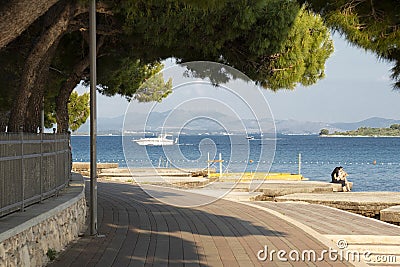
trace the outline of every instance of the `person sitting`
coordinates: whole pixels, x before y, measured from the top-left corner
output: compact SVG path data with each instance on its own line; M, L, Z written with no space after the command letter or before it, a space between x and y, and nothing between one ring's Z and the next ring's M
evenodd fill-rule
M332 182L333 183L338 183L342 185L342 188L344 192L352 191L351 190L350 185L347 179L348 174L347 173L343 168L342 166L338 166L340 167L335 167L335 168L331 174Z

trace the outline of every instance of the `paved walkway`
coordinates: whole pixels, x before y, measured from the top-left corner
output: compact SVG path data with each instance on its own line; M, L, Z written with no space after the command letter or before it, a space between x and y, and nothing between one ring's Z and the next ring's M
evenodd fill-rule
M253 202L248 205L256 205L265 209L281 217L286 217L288 221L294 221L294 225L299 225L298 221L308 233L316 232L317 235L330 240L337 244L344 242L346 249L360 253L369 252L368 261L368 265L373 266L377 265L384 266L400 266L400 227L371 218L325 206L305 203L299 203Z
M210 204L194 208L183 208L169 205L154 199L146 194L138 186L104 181L98 183L98 213L99 233L105 237L90 237L86 235L70 246L51 266L167 266L261 266L352 266L348 262L330 261L328 257L323 261L314 262L310 261L301 262L293 261L284 262L277 259L275 253L273 262L269 258L265 261L258 260L257 253L268 245L268 253L272 250L297 251L314 250L318 256L323 250L327 250L328 246L286 220L274 215L259 208L224 200L219 200ZM171 189L167 189L163 192L165 198L181 199L182 203L186 201L198 198L210 198L206 196Z
M388 224L375 219L370 218L329 207L315 204L286 202L251 202L265 208L271 209L303 223L322 234L327 235L366 235L387 236L400 237L400 227L395 225Z

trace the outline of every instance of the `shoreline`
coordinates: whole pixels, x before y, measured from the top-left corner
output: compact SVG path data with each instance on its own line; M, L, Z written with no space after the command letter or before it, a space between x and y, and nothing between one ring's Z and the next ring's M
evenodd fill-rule
M373 136L357 135L321 135L318 137L325 137L329 138L331 137L335 138L339 137L356 138L400 138L400 136L383 136L385 135L379 136Z

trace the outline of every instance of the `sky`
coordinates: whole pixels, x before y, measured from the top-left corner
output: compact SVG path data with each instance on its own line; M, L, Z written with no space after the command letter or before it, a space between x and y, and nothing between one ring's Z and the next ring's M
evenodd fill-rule
M281 90L275 93L267 90L261 90L270 107L273 117L280 120L292 119L302 121L327 122L356 122L372 117L381 117L391 119L400 119L400 107L398 103L400 99L400 91L394 91L392 87L393 82L390 78L390 70L392 65L379 59L374 55L351 45L339 35L335 34L333 36L335 51L326 63L326 77L314 85L306 87L299 86L294 90ZM121 96L107 97L98 94L97 98L98 108L98 117L106 117L111 118L124 115L129 103ZM76 89L81 93L89 89L80 87ZM172 65L168 61L165 65Z

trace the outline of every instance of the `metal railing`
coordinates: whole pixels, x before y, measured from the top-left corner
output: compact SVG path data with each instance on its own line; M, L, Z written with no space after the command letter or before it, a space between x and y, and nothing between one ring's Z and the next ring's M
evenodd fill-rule
M68 134L40 134L18 133L0 133L0 217L15 211L19 210L23 211L26 206L39 202L58 193L63 188L68 185L71 167L71 157Z

